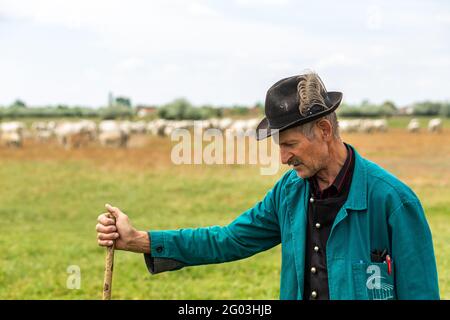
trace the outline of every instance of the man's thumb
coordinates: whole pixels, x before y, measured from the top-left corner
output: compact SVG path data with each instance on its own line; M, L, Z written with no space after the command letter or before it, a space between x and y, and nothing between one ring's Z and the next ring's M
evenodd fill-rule
M105 204L105 208L107 209L109 213L113 215L116 219L119 217L120 211L118 208L114 207L109 204Z

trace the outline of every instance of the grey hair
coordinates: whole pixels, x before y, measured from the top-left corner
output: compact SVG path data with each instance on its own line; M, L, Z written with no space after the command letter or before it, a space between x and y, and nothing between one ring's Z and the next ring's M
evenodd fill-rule
M336 113L334 112L333 112L329 114L314 121L312 121L296 127L297 130L301 133L309 140L313 140L315 136L314 133L314 126L320 121L324 119L329 121L331 123L333 136L336 139L340 139L339 130L339 126Z

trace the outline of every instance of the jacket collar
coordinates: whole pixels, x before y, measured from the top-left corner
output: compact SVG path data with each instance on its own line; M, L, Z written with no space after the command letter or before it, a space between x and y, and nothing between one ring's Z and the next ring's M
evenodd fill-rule
M367 209L367 166L365 160L358 153L353 146L349 145L353 149L355 158L355 165L351 184L350 189L346 203L344 205L347 209L358 210L363 210Z

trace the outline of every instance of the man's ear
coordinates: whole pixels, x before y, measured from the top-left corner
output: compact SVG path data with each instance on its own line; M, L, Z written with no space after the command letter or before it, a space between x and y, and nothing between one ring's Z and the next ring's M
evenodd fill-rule
M326 119L322 119L317 122L317 126L318 126L321 138L325 141L330 141L332 138L333 133L333 129L330 121Z

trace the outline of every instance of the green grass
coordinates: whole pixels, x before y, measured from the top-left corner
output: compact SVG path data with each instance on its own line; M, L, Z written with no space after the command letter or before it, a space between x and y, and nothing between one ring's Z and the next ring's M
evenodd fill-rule
M136 227L143 230L154 229L168 229L227 224L239 214L262 198L279 176L259 176L257 168L237 166L191 167L170 167L157 171L151 168L140 171L132 169L107 169L88 161L77 160L51 161L22 161L0 160L0 251L2 256L0 266L0 299L101 299L105 250L97 246L95 227L97 216L104 211L103 204L108 202L119 207L128 214ZM116 251L113 287L113 299L277 299L279 294L280 246L244 260L223 264L185 268L175 272L168 272L153 276L148 273L142 255ZM448 185L412 186L422 199L433 234L439 270L440 287L442 298L450 299L450 195ZM81 269L81 288L77 290L66 289L67 269L69 265L78 265Z
M82 162L48 163L25 162L21 163L4 162L0 170L0 204L0 215L4 218L0 228L0 249L2 253L2 261L0 271L0 299L101 299L105 250L96 245L95 225L97 216L104 211L103 204L109 202L120 207L129 214L134 224L141 229L160 229L227 224L243 210L253 205L272 185L274 178L252 179L258 174L238 167L228 169L228 174L222 169L189 169L187 174L178 169L161 172L107 172ZM142 255L116 251L113 292L114 299L150 299L277 298L279 282L279 248L245 260L228 264L195 267L151 277L146 268ZM67 268L71 265L78 265L81 269L81 290L66 289Z

